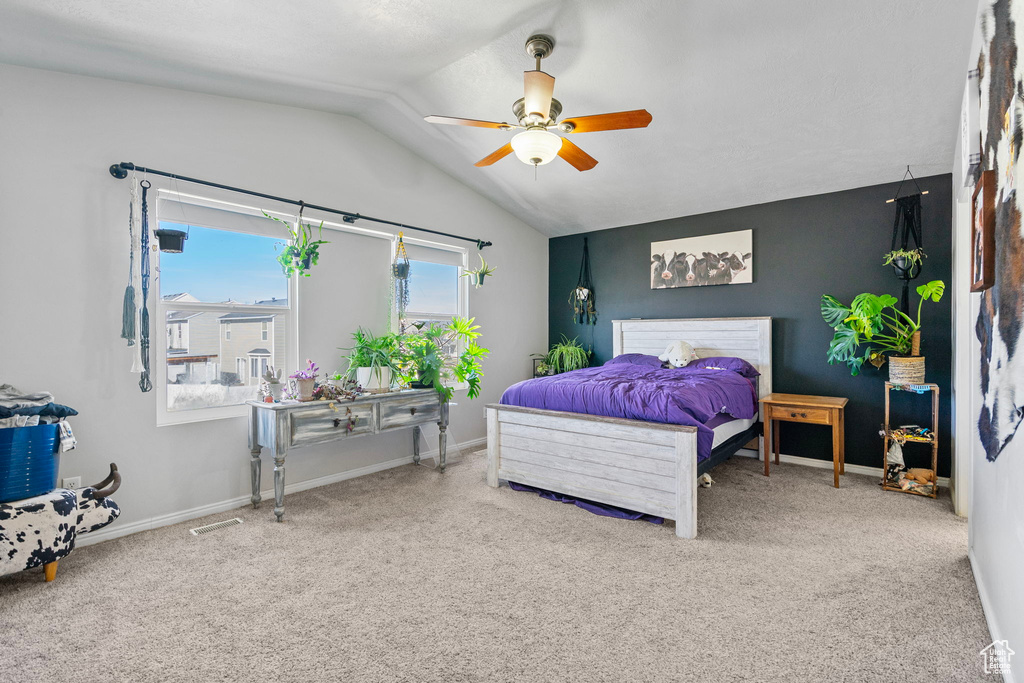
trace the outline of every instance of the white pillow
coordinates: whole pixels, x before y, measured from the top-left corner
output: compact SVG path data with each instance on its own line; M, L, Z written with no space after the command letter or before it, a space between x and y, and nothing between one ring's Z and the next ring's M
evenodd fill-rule
M669 344L664 353L658 356L658 359L664 362L668 362L671 366L676 368L683 367L687 365L698 358L691 344L684 341L677 341Z

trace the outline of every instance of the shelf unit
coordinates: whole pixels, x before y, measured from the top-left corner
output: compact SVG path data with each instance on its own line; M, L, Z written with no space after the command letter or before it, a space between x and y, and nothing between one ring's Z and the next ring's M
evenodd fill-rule
M884 490L895 491L934 498L938 496L937 472L939 405L939 385L932 383L907 385L885 382L885 413L882 479L881 483ZM933 478L931 494L908 489L904 489L887 481L888 453L893 431L890 425L890 397L892 391L900 391L918 394L930 393L932 401L932 423L929 437L920 437L916 436L904 437L904 442L913 443L931 444L932 450L931 467Z

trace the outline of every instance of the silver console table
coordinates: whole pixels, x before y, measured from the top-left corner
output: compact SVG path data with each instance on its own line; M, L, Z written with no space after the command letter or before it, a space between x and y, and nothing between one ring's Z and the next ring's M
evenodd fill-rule
M419 463L420 425L433 422L439 426L439 465L442 473L446 465L446 433L449 417L449 404L442 401L434 389L415 389L384 394L364 395L354 400L318 401L299 403L268 403L249 401L249 440L252 490L251 501L255 509L261 501L261 451L266 448L274 460L275 513L278 522L282 521L284 513L285 460L289 449L413 427L413 462Z

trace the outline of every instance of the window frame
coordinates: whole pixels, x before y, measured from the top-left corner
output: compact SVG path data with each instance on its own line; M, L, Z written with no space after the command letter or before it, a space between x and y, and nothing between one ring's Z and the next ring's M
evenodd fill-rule
M287 278L288 306L227 303L164 301L161 294L160 267L161 252L155 248L151 253L152 287L151 304L155 314L150 319L166 326L167 311L213 312L218 313L244 312L260 315L284 316L287 331L285 355L287 367L298 367L298 293L297 278ZM168 411L167 394L168 386L166 366L168 334L164 333L154 336L151 329L151 376L157 400L157 426L168 426L248 416L249 407L245 403L177 411ZM160 217L158 209L154 214L152 224L158 229L161 221L187 224L192 226L250 235L287 239L284 235L263 234L237 228L230 225L214 225L202 220L184 221L177 217ZM252 216L260 209L207 198L198 198L200 206L215 206L226 212ZM188 204L175 192L160 189L158 197ZM293 221L297 221L297 215L267 209L268 213ZM226 338L218 332L218 339L230 340L230 329L225 329ZM221 373L225 371L225 359L218 359ZM250 366L248 358L242 358L247 375ZM235 358L236 371L239 357ZM225 327L230 328L230 323L225 323Z
M409 320L422 319L432 320L445 319L449 320L454 317L470 318L470 279L463 276L468 268L469 252L467 248L415 238L403 236L403 240L409 244L460 254L461 263L457 266L458 270L458 283L457 304L458 312L452 315L422 313L407 310L405 318ZM392 305L391 316L391 327L397 332L401 332L401 324L398 316L397 305ZM390 268L398 242L398 237L396 234L391 241L391 247L388 265ZM455 382L449 384L457 391L468 389L468 382ZM465 349L465 343L459 340L456 354L461 354ZM410 261L425 261L420 258L410 258Z

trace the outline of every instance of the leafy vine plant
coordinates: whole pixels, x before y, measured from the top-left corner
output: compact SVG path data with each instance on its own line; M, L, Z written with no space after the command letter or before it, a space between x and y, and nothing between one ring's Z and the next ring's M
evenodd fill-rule
M866 361L879 368L886 360L886 354L903 356L911 354L914 336L921 328L921 314L923 303L929 299L937 303L944 294L945 284L940 280L934 280L915 288L920 298L915 319L896 308L899 301L895 296L863 293L856 296L848 307L829 294L821 297L821 314L826 323L833 328L835 333L827 352L828 364L845 363L850 369L851 375L857 376Z
M309 223L302 222L301 209L298 219L294 225L290 222L263 211L264 216L285 225L291 241L286 244L277 258L285 276L290 278L293 273L307 277L311 276L309 271L313 265L317 265L319 256L319 245L330 243L322 239L323 220L318 226L318 239L313 239L313 226Z

